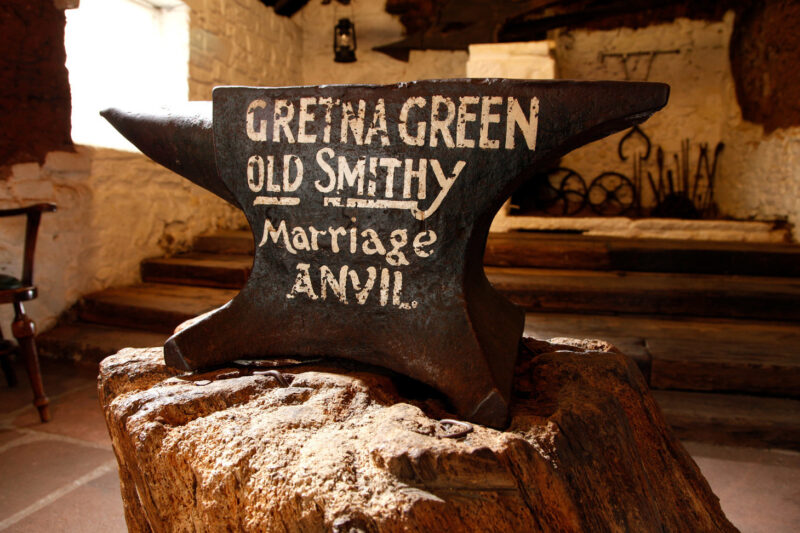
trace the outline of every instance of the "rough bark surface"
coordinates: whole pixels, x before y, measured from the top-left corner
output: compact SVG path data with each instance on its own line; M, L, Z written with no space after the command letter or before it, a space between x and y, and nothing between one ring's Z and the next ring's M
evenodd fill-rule
M611 531L734 531L694 462L669 431L635 363L604 342L558 339L551 343L526 339L518 362L510 427L504 432L478 426L458 440L444 437L458 429L438 422L449 415L440 400L400 378L348 366L308 365L284 368L290 384L283 388L272 376L253 374L253 368L225 368L201 374L180 374L164 366L161 348L126 349L102 361L98 389L118 460L127 521L130 531Z

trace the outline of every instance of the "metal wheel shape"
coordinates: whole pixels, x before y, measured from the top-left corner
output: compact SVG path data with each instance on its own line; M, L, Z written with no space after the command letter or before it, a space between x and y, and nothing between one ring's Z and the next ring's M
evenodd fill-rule
M595 178L588 189L587 200L592 210L599 215L615 216L624 214L635 205L635 189L632 182L624 175L614 172L606 172Z
M573 170L563 167L559 167L548 171L548 185L555 196L551 205L558 205L558 210L561 215L570 216L578 213L585 207L587 196L587 190L585 182L581 176Z

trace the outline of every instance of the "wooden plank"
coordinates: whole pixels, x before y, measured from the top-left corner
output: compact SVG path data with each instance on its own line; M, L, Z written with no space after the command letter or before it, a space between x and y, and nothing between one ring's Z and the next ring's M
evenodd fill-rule
M635 335L647 339L688 339L703 343L745 344L759 342L767 350L779 350L783 347L800 355L800 330L796 323L767 321L749 321L733 319L628 315L599 315L547 312L526 314L526 334L536 336L538 331L556 332L557 336L590 337L600 338Z
M513 302L531 311L536 310L597 313L632 313L764 319L771 320L800 321L800 280L792 278L773 278L734 276L662 274L658 273L610 272L486 267L487 278L495 287Z
M605 241L598 239L559 235L541 235L522 233L491 233L488 238L484 257L484 264L495 266L551 268L556 269L586 269L611 270L611 265L607 247Z
M239 288L243 287L251 271L253 260L252 256L240 255L190 253L172 257L147 259L141 263L141 273L143 281L150 282L171 283L211 287L234 288Z
M199 236L194 243L193 249L198 252L229 254L238 254L253 255L254 249L254 240L251 232L247 230L232 230L228 231L219 231L212 234Z
M679 438L684 439L742 446L775 447L800 450L800 401L789 399L765 398L753 396L666 391L652 391L668 422Z
M96 363L126 347L140 348L163 345L168 336L167 334L140 330L105 326L87 323L71 323L58 326L42 334L37 337L37 346L41 355L54 358Z
M79 309L79 317L86 322L140 329L171 334L176 326L189 319L219 307L234 297L239 291L233 290L148 283L125 287L108 289L88 295L83 299Z
M543 339L558 337L593 338L609 341L636 360L645 373L643 362L650 364L649 382L653 388L690 390L731 391L795 397L800 396L800 329L797 324L725 319L695 319L623 315L619 316L555 313L527 313L525 335Z
M800 277L800 246L788 244L690 241L596 237L564 234L511 232L489 234L484 260L487 265L498 266L650 272L746 275L791 277Z
M690 339L649 339L646 346L652 356L651 387L661 389L679 389L701 391L726 391L800 397L800 342L789 344L768 343L744 339L740 337L738 342L709 342L701 337Z

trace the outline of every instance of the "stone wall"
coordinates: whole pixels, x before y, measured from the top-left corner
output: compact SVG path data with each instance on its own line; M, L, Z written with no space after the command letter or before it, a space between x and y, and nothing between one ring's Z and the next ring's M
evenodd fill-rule
M555 40L557 78L661 81L671 84L670 101L666 108L655 115L642 126L655 145L664 146L671 169L673 154L679 153L682 139L691 139L690 170L694 174L697 156L697 143L708 143L712 150L718 141L726 145L719 159L715 196L721 215L739 219L769 219L785 218L796 227L800 218L800 127L788 127L765 134L762 126L745 121L737 100L731 71L729 46L735 15L729 11L721 21L712 22L678 19L674 22L635 29L624 28L605 31L576 30L556 33ZM631 176L631 162L620 163L616 149L621 133L576 151L564 158L564 165L577 170L589 180L604 170L616 170ZM630 55L625 62L619 54L651 51L663 52L652 57ZM655 159L652 155L645 169L655 173ZM649 187L644 187L644 203L649 202Z
M302 83L302 31L298 16L291 18L276 15L273 10L257 0L183 0L190 7L190 31L189 100L210 100L212 87L219 85L250 85L273 86L296 85Z
M623 28L605 31L580 30L556 33L555 40L557 77L569 79L655 81L668 83L671 87L669 104L642 125L643 131L649 136L654 147L659 144L665 151L669 168L673 168L673 154L680 153L682 140L689 139L694 143L708 143L711 149L723 139L723 118L726 113L725 87L731 82L727 46L732 29L732 13L722 23L677 19L674 23L655 25L639 29ZM563 159L564 166L577 170L587 182L602 172L616 170L627 176L632 176L632 161L622 163L617 154L617 146L625 131L572 152ZM652 205L651 189L645 185L643 191L643 205ZM643 150L644 144L636 141L627 146L628 154ZM645 167L657 178L654 152ZM632 54L653 51L653 56ZM630 54L626 60L621 54Z
M139 264L142 259L176 251L187 247L195 235L221 227L235 227L244 223L244 219L225 202L136 153L107 149L79 147L77 153L49 152L43 165L28 163L14 165L9 180L0 183L0 208L43 202L56 202L58 212L43 214L36 254L34 281L39 288L39 297L27 306L42 331L53 324L61 313L86 293L110 286L136 282L139 277ZM0 240L0 272L20 276L25 217L14 219L4 219ZM6 328L12 318L8 309L2 309L1 323Z

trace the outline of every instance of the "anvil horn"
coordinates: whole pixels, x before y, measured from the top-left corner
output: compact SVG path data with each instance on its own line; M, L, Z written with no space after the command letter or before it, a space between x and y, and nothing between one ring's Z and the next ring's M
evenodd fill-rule
M215 163L212 123L212 103L204 101L186 103L152 111L133 111L111 108L101 111L101 115L125 137L151 159L220 197L232 204L238 206L238 202L219 177Z

